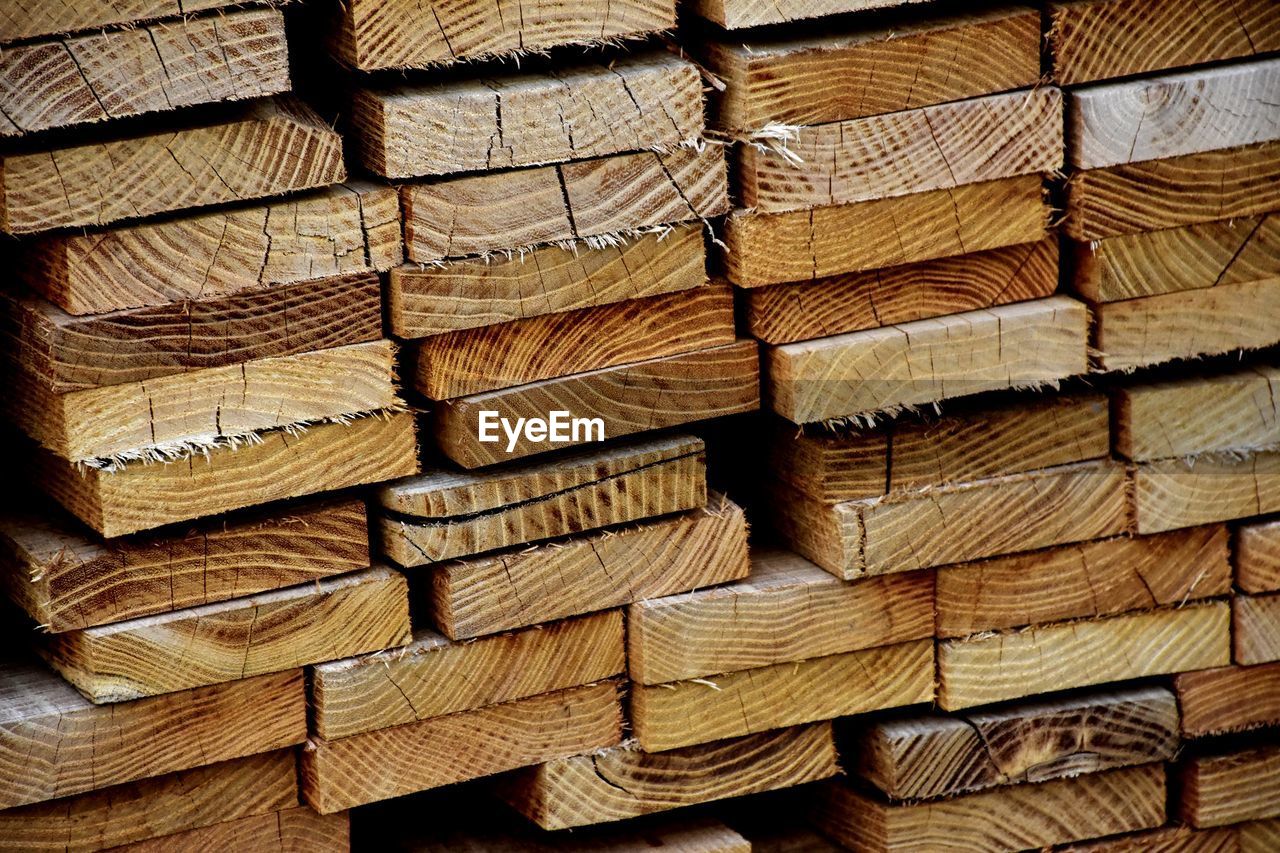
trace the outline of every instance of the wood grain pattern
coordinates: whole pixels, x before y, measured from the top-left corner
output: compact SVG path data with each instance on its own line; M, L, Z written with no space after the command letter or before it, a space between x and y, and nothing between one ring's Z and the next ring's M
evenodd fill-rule
M1237 830L1241 853L1266 853L1280 845L1280 819L1270 819L1242 823Z
M1242 591L1250 593L1280 591L1280 521L1262 521L1242 525L1237 528L1235 546L1236 584Z
M180 16L185 13L223 8L232 5L232 0L88 0L71 4L56 0L23 0L19 3L6 4L0 11L0 42L143 21L159 18Z
M1280 746L1270 745L1224 754L1210 754L1188 758L1178 769L1182 785L1180 799L1175 802L1180 819L1196 827L1211 827L1280 816Z
M826 778L839 773L831 724L825 722L659 753L623 748L606 750L597 754L556 760L500 778L495 788L502 799L544 829L562 829L630 818L685 806L793 786Z
M1114 836L1096 841L1073 844L1054 849L1067 853L1241 853L1244 849L1240 844L1235 827L1199 830L1184 826L1172 825L1167 827Z
M359 805L613 746L620 742L622 712L616 683L603 682L332 740L312 738L300 754L300 783L305 802L323 815Z
M933 799L1005 785L1039 782L1172 759L1179 746L1179 709L1174 695L1164 688L1141 687L1079 695L951 716L933 712L898 717L874 723L858 734L854 774L868 781L892 799Z
M653 151L615 155L568 163L404 185L401 190L407 256L412 262L427 263L442 259L606 234L716 216L728 210L726 167L722 145L706 145L700 150L682 147L664 153Z
M759 364L755 341L740 340L735 343L686 354L623 365L452 400L434 412L433 425L436 444L447 457L467 469L516 459L553 449L565 449L584 442L560 443L551 448L522 434L510 452L506 442L481 442L478 436L480 411L491 411L515 425L518 418L547 417L551 411L567 411L574 418L600 418L604 423L604 435L611 439L760 409Z
M632 728L642 750L656 752L826 719L932 701L934 694L934 647L931 640L925 639L739 671L714 677L649 686L633 683L630 700Z
M1280 452L1254 453L1241 460L1210 455L1192 461L1175 459L1136 465L1134 476L1134 498L1137 532L1148 533L1259 515L1280 511Z
M1251 665L1280 661L1280 593L1256 595L1236 595L1232 600L1232 623L1233 657L1236 663Z
M774 347L765 349L764 367L772 410L798 425L913 406L994 390L1051 383L1088 372L1089 310L1082 304L1062 295L1049 298Z
M742 578L749 573L745 520L742 510L722 495L713 494L704 508L622 529L605 531L492 555L446 563L433 570L429 600L431 619L450 639L475 637Z
M781 4L768 0L695 0L692 7L695 12L727 29L731 30L767 24L780 23L848 12L864 11L921 2L924 0L800 0Z
M1037 241L1046 237L1049 215L1039 175L1018 177L853 204L778 213L733 212L725 221L723 240L728 248L724 255L726 276L734 283L744 287L816 279L843 273L864 271Z
M283 193L341 182L345 178L340 137L309 108L293 98L281 97L247 105L234 117L206 125L0 158L4 178L0 190L0 232L19 234L58 228L103 225L122 219Z
M1230 659L1230 611L1226 602L1210 602L1171 609L1029 628L1024 631L940 642L937 649L939 678L938 703L946 711L1049 692L1144 677L1227 665Z
M271 814L242 818L119 847L117 853L166 853L175 849L208 850L253 850L268 853L343 853L350 850L349 817L346 812L332 815L320 815L307 807L294 807Z
M382 552L401 566L412 567L702 507L707 501L705 452L701 439L679 435L557 455L550 460L474 472L434 471L382 487L378 497L385 512L379 520Z
M1173 688L1177 695L1181 713L1181 729L1184 737L1195 738L1280 724L1280 662L1254 666L1231 666L1178 674L1173 680Z
M820 657L930 637L933 631L933 574L917 572L844 583L798 555L784 550L756 547L751 553L751 574L745 579L714 587L631 603L627 611L628 670L632 681L652 685Z

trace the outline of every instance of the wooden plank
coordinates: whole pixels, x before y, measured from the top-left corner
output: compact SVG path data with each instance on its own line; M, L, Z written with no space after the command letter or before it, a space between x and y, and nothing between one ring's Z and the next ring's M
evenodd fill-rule
M763 212L784 211L873 200L1031 174L1059 172L1063 164L1063 95L1053 87L1041 87L869 117L802 127L786 145L789 156L769 148L744 145L736 151L735 172L742 206Z
M164 464L130 462L117 468L80 468L43 450L34 461L39 486L102 536L113 537L255 505L414 474L418 471L414 416L408 413L365 416L346 423L323 423L292 433L282 430L257 434L258 442L235 447L218 447L203 454Z
M552 449L563 449L601 438L612 439L760 409L759 364L755 341L740 340L735 343L686 354L623 365L452 400L434 413L433 424L436 444L447 457L467 469L513 460ZM579 435L565 429L569 439L548 447L548 440L520 432L514 444L504 433L494 430L487 441L480 440L480 416L485 411L496 413L489 417L506 420L517 431L520 419L549 418L549 412L568 412L567 418L600 418L602 430L584 428Z
M700 438L677 435L558 455L550 460L474 472L434 471L382 487L378 496L384 511L379 520L382 552L401 566L412 567L702 507L707 500L705 450Z
M717 282L682 291L435 335L414 345L414 387L428 399L443 400L640 361L676 355L731 344L735 341L733 287Z
M499 779L496 793L512 807L545 829L558 829L614 821L686 806L799 785L833 776L839 772L831 726L825 722L659 753L649 753L623 747L603 751L595 755L555 760Z
M987 631L1046 624L1078 618L1105 616L1166 606L1178 606L1190 600L1231 594L1232 578L1226 527L1215 525L1134 538L1118 537L945 567L937 571L937 637L963 637ZM1043 594L1052 587L1053 596Z
M0 42L57 34L79 30L94 29L167 17L174 17L195 11L218 9L233 5L232 0L87 0L70 5L58 0L30 0L21 4L7 4L0 12Z
M0 806L5 808L56 799L199 766L292 746L306 739L305 690L301 671L278 673L109 706L93 706L70 685L38 663L10 654L4 664L0 690L3 725L0 736Z
M1039 782L1172 759L1179 747L1179 709L1173 693L1154 686L1085 694L952 716L931 712L878 721L859 733L854 775L870 782L892 799L933 799L1000 786Z
M1172 825L1167 827L1114 836L1096 841L1069 845L1054 849L1063 853L1242 853L1243 848L1239 844L1236 827L1229 827L1199 830L1184 826Z
M264 851L268 853L290 853L301 850L317 853L343 853L350 850L350 827L348 814L320 815L307 807L294 807L271 814L243 818L123 846L117 849L119 853L166 853L175 849L240 850Z
M770 0L695 0L691 7L695 13L729 30L799 20L848 12L863 11L923 2L923 0L804 0L779 4Z
M1280 207L1280 143L1269 143L1076 172L1068 183L1064 231L1075 240L1091 240L1215 221L1255 217Z
M748 41L710 38L700 46L704 64L727 85L712 102L713 123L724 129L753 132L770 124L810 125L895 112L1027 87L1039 82L1039 17L1027 6L1012 6L923 20L896 20L890 27L830 26L838 31L801 36L752 33ZM832 79L848 80L850 85L830 86Z
M936 848L979 850L1029 849L1160 826L1165 821L1166 780L1163 765L1154 764L1040 783L1009 786L937 802L893 804L863 793L848 784L831 783L820 788L813 814L820 831L844 845L860 851L903 851Z
M745 670L714 677L652 685L632 684L630 700L632 727L641 748L649 753L761 732L815 721L932 701L934 694L934 657L932 640L925 639Z
M345 180L340 137L309 108L289 96L248 104L231 117L205 125L31 153L11 154L0 158L4 184L0 185L0 230L14 235L65 227L104 225L118 220L323 186Z
M1137 532L1148 533L1259 515L1280 511L1280 452L1255 453L1241 460L1211 455L1192 460L1173 459L1136 465L1134 476L1134 498Z
M621 674L626 670L622 615L620 610L610 610L462 643L452 642L434 631L418 628L410 645L395 650L320 664L312 668L313 733L330 740L584 685Z
M1262 521L1238 526L1236 534L1235 548L1236 584L1242 591L1250 593L1280 591L1280 521Z
M490 257L444 261L439 265L404 265L391 270L387 290L387 317L392 333L401 338L421 338L458 330L502 323L689 289L707 282L706 256L701 223L674 225L669 231L651 232L621 238L614 244L591 247L540 246L509 257Z
M1234 372L1119 387L1113 391L1116 451L1128 460L1143 461L1221 451L1247 451L1280 445L1280 368L1263 365Z
M181 18L138 27L6 47L0 58L0 136L13 136L220 101L237 101L287 92L290 88L289 63L283 14L276 9L243 9L205 17Z
M1089 310L1081 303L1060 295L1050 298L773 347L765 349L764 367L772 410L796 424L860 416L989 391L1051 383L1088 372Z
M1280 593L1260 595L1237 595L1232 599L1233 657L1236 663L1251 665L1280 661Z
M722 495L713 494L704 508L623 529L607 530L557 542L442 564L433 571L428 603L432 620L446 636L456 640L503 631L742 578L749 573L745 520L742 510Z
M363 71L391 68L424 68L466 60L508 55L518 58L529 52L541 52L556 46L608 42L673 28L676 22L675 0L617 0L609 3L589 2L550 6L529 0L515 0L499 7L471 0L430 7L425 11L416 0L354 0L336 9L330 48L341 62Z
M1175 801L1180 819L1196 827L1219 826L1280 816L1280 746L1269 745L1223 754L1212 754L1190 757L1180 764L1181 797Z
M1059 274L1058 241L1053 239L866 272L842 274L810 281L745 289L745 325L751 335L768 344L783 344L1052 296L1057 290Z
M403 261L398 194L393 188L355 181L287 199L84 233L71 232L38 237L21 245L16 274L25 285L72 315L94 314L199 299L213 299L318 278L389 269Z
M37 646L41 654L66 679L94 703L119 702L301 667L327 660L403 645L410 641L408 584L402 574L383 567L226 601L54 635Z
M864 271L1037 241L1046 237L1049 213L1039 175L1018 177L853 204L778 213L755 213L738 209L725 220L723 239L728 248L724 256L726 276L735 284L746 287L816 279L843 273Z
M1181 711L1181 727L1184 737L1195 738L1280 724L1280 662L1254 666L1231 666L1179 674L1172 680Z
M333 740L311 738L300 754L300 783L305 802L322 814L330 814L346 808L565 757L599 750L620 743L622 714L617 683L602 682Z
M743 580L710 588L632 603L627 610L628 670L633 681L651 685L804 660L930 637L933 632L933 577L929 572L905 573L846 584L796 554L779 549L754 548L751 557L751 574Z
M1030 628L1020 632L942 641L938 646L938 704L947 711L1043 693L1142 677L1227 665L1230 658L1230 631L1229 606L1224 602L1211 602L1172 609Z
M647 151L495 173L448 178L427 183L407 184L401 189L407 257L413 262L427 263L446 258L479 254L556 241L581 239L720 215L728 211L727 184L723 145L706 145L700 150L681 146L667 152Z

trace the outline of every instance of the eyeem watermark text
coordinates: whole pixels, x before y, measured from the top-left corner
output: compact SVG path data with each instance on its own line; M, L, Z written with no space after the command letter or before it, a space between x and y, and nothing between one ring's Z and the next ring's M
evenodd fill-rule
M478 440L482 443L498 443L501 439L499 432L507 438L506 452L512 453L522 436L529 443L579 443L605 440L604 420L600 418L582 418L572 417L570 412L563 410L550 411L547 418L517 418L514 422L495 411L481 409L479 413Z

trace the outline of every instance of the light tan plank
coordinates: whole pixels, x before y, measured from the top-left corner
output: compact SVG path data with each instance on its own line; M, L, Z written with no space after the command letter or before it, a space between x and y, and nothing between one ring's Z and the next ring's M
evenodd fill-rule
M1182 784L1180 800L1175 803L1181 820L1197 827L1219 826L1280 816L1280 747L1272 745L1224 754L1211 754L1189 758L1178 770Z
M1241 591L1251 593L1280 591L1280 521L1264 521L1241 525L1237 530L1235 548L1236 582Z
M1173 680L1173 687L1177 695L1181 714L1181 727L1184 737L1196 738L1280 724L1280 662L1254 666L1232 666L1179 674Z
M0 11L0 42L88 29L93 29L166 17L175 17L187 12L218 9L233 5L229 0L85 0L71 4L58 0L24 0L20 3L6 4Z
M1261 595L1236 595L1232 601L1232 621L1233 657L1236 663L1251 665L1280 661L1280 593Z
M175 849L252 850L267 853L292 853L305 850L309 853L344 853L350 850L350 829L348 812L323 816L306 807L295 807L267 815L248 817L123 846L117 853L166 853Z
M1235 827L1198 830L1186 826L1172 825L1167 827L1114 836L1096 841L1069 845L1055 849L1067 853L1242 853Z
M923 0L795 0L782 4L769 0L694 0L693 11L729 30L805 19L848 12L863 11L923 2Z
M1258 515L1280 511L1280 452L1256 453L1240 460L1209 455L1192 461L1176 459L1141 464L1135 467L1134 493L1137 533L1149 533Z

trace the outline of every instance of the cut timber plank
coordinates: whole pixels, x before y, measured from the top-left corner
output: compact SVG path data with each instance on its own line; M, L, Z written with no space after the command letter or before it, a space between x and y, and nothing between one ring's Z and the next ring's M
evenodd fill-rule
M952 710L1043 693L1130 679L1227 665L1230 658L1230 610L1226 602L1211 602L1172 609L1030 628L1023 631L940 642L937 652L939 680L938 703L943 709Z
M608 368L455 399L434 412L433 424L436 442L446 456L468 469L586 443L601 436L610 439L759 409L759 365L755 341L740 340L732 344L684 354ZM600 419L604 429L584 428L580 439L557 443L552 447L522 431L514 443L505 437L480 441L480 415L487 411L515 425L520 418L548 418L553 411L569 412L566 417Z
M1004 785L1039 782L1172 759L1179 746L1179 709L1174 695L1164 688L1139 687L1017 705L996 710L950 716L933 712L874 723L859 734L854 774L869 781L892 799L932 799Z
M167 853L174 850L251 850L266 853L293 853L298 850L313 853L345 853L350 850L350 823L348 814L320 815L307 807L294 807L271 814L242 818L131 844L116 849L116 853Z
M845 584L798 555L782 550L757 548L752 550L751 575L742 580L720 586L632 603L628 609L628 669L633 681L650 685L815 658L930 637L933 632L933 578L929 572L905 573Z
M1077 172L1067 184L1067 215L1063 223L1067 235L1078 240L1092 240L1207 222L1255 217L1280 208L1280 143L1274 142Z
M378 519L383 553L402 566L412 567L702 507L707 499L705 451L701 439L677 435L594 450L571 452L544 462L503 467L473 473L438 470L382 487L378 496L385 513Z
M750 132L775 123L804 126L895 112L1032 86L1040 80L1038 15L1029 7L1002 7L935 20L909 21L897 26L800 37L775 37L752 34L750 40L711 40L702 45L704 63L728 86L713 102L713 119L720 128ZM830 86L832 79L847 81L849 85Z
M293 750L280 750L181 771L56 800L0 811L0 846L7 850L44 851L48 853L88 853L246 817L267 816L273 820L276 812L297 806L296 765Z
M772 410L797 424L858 416L990 391L1051 383L1088 372L1089 311L1084 304L1062 296L1054 297L774 347L765 349L764 367Z
M236 599L54 635L39 646L40 652L59 673L95 703L119 702L295 668L318 662L402 645L410 641L408 584L403 575L386 568L373 569Z
M743 578L749 573L745 520L742 510L722 495L712 494L706 507L628 528L609 530L514 551L442 564L433 571L428 601L432 620L451 640L475 637Z
M364 502L347 500L299 505L284 511L240 517L233 521L202 525L176 534L136 537L105 542L91 537L67 519L55 514L8 514L0 518L0 553L4 554L0 581L10 597L48 631L58 633L215 602L303 583L365 567L369 564L368 534Z
M1242 461L1211 455L1190 461L1175 459L1136 465L1134 477L1134 496L1137 532L1147 533L1254 516L1280 511L1280 452L1255 453Z
M617 0L613 3L583 2L550 5L528 0L504 3L502 8L473 0L432 4L425 9L417 0L353 0L338 8L330 45L336 57L345 64L364 71L391 68L425 68L464 60L538 52L561 45L590 44L640 36L676 26L675 0Z
M720 215L728 210L727 183L723 145L705 145L701 151L684 147L665 152L648 151L503 172L450 178L428 183L408 184L401 189L407 257L413 262L428 263L445 258L501 251L542 243L599 236Z
M682 291L435 335L414 345L414 387L426 397L438 401L629 363L681 354L734 343L735 339L733 287L717 282Z
M1228 827L1200 830L1178 825L1173 825L1160 828L1115 836L1091 842L1086 842L1053 848L1060 853L1248 853L1238 842L1236 827Z
M8 656L0 683L0 720L0 806L7 808L80 794L92 790L302 743L306 735L305 690L301 671L272 674L111 706L94 706L58 676L37 663Z
M20 136L27 133L221 101L237 101L287 92L290 87L288 54L283 14L276 9L245 9L207 17L183 18L132 28L6 47L0 57L0 136Z
M75 465L43 451L35 461L40 486L98 533L109 538L268 502L410 475L419 471L413 415L407 413L360 417L348 423L324 423L291 436L285 429L259 434L260 442L237 447L219 447L205 453L165 464L129 463L115 469L78 469Z
M769 344L783 344L1052 296L1057 289L1059 276L1059 250L1056 238L948 258L866 272L837 275L811 281L746 289L746 326L751 335Z
M1157 607L1181 605L1189 600L1230 595L1232 583L1227 530L1221 525L1192 528L1144 537L1118 537L946 567L937 571L937 637L963 637L987 631L1046 624L1071 619L1113 615Z
M1058 89L1042 87L870 117L800 128L786 146L787 156L770 148L745 145L736 151L736 184L743 206L762 212L784 211L873 200L1029 174L1057 172L1063 165L1063 95Z
M292 98L282 97L245 106L236 116L212 124L47 151L7 155L0 159L4 182L0 187L0 232L19 234L64 227L101 225L124 219L225 202L250 199L336 183L345 180L340 137L307 106Z
M739 210L727 217L724 231L726 276L735 284L746 287L816 279L843 273L864 271L1038 241L1046 236L1050 212L1039 176L1030 175L853 204L778 213L757 213Z
M922 2L924 0L802 0L780 4L771 0L696 0L692 5L692 11L730 30L845 13L870 10Z
M1280 593L1260 595L1237 595L1232 599L1233 627L1233 656L1236 663L1251 665L1280 661Z
M58 0L27 0L21 3L7 3L0 7L0 42L131 23L160 18L175 17L196 11L219 9L233 5L234 0L124 0L82 0L71 4Z
M1219 826L1280 816L1280 746L1270 745L1227 754L1198 756L1187 759L1180 767L1182 787L1178 808L1180 818L1195 827Z
M353 98L352 115L356 143L365 168L392 179L539 165L674 145L699 137L703 128L701 77L695 64L661 50L623 58L608 65L574 65L549 74L527 73L416 86L402 85L386 90L360 89Z
M1244 451L1280 445L1280 367L1261 365L1230 373L1119 387L1114 392L1115 450L1132 461L1145 461L1219 451Z
M1014 785L937 802L892 804L859 791L838 781L821 787L811 813L821 831L841 844L863 853L941 849L977 851L1037 849L1057 844L1161 826L1166 820L1166 779L1163 765L1153 764L1033 784Z
M409 646L387 652L321 664L313 668L311 701L315 734L329 740L552 692L609 678L626 671L622 611L611 610L457 644L432 631L419 628Z
M1280 724L1280 662L1254 666L1232 666L1179 674L1172 680L1181 711L1181 729L1184 737L1195 738Z
M630 697L632 728L643 750L655 752L826 719L932 701L934 694L934 647L931 640L925 639L740 671L714 677L649 686L633 683Z
M799 785L833 776L839 772L831 725L825 722L660 753L649 753L627 748L610 749L593 756L582 756L553 761L508 775L497 783L497 793L510 805L545 829L559 829L620 820L695 804Z
M1276 21L1272 0L1088 0L1084 2L1051 2L1048 7L1050 26L1048 36L1055 81L1068 85L1242 57L1280 50L1280 24Z
M1280 521L1265 521L1241 525L1237 530L1235 546L1236 583L1242 591L1250 593L1280 591Z
M301 753L300 778L304 801L324 815L359 805L573 755L593 752L620 743L622 714L617 683L603 682L337 739L332 741L313 737Z

